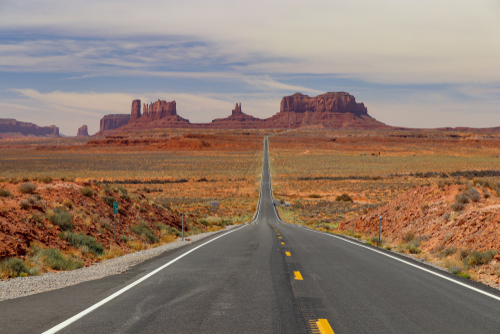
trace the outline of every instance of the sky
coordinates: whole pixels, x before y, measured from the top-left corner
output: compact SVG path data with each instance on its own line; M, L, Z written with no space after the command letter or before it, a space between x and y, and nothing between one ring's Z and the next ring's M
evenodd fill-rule
M228 1L224 0L202 1L112 1L0 0L0 118L12 118L41 125L58 125L62 134L74 136L81 125L86 124L91 134L99 131L99 120L106 114L129 113L133 98L148 102L159 100L177 101L177 114L194 122L206 122L229 115L237 102L242 102L242 112L263 118L279 113L281 97L298 92L312 96L327 92L343 91L354 95L357 101L364 103L372 117L389 125L426 128L450 126L491 127L500 125L500 2L485 0L406 0Z

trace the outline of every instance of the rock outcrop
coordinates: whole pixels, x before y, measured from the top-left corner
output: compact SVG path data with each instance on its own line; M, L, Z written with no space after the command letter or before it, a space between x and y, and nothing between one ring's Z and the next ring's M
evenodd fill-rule
M107 131L114 130L119 128L125 125L130 121L131 117L131 115L127 114L110 114L112 115L107 115L102 118L100 122L100 132L97 134L101 134Z
M85 125L81 126L78 130L77 137L89 137L88 130L88 129L87 125Z
M50 126L41 127L33 123L21 122L14 119L0 119L0 133L5 135L20 136L38 136L55 137L59 137L59 128L54 125Z
M283 128L287 129L306 128L349 129L381 129L392 128L369 116L366 108L363 103L357 103L353 95L343 92L327 93L312 97L299 93L289 96L283 97L280 108L280 112L270 118L260 119L242 112L241 103L237 103L230 116L214 120L210 123L191 123L187 120L177 115L176 105L175 101L170 102L159 100L153 103L143 103L142 115L140 110L141 100L132 101L131 115L109 115L101 120L101 130L98 134L108 134L112 131L136 131L157 128L225 129L260 129Z

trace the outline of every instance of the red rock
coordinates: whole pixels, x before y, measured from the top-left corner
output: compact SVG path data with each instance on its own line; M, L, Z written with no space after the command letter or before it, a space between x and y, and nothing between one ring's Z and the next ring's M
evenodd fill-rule
M139 119L141 116L141 100L135 100L132 102L131 115L131 119L134 120Z
M88 130L88 129L87 125L84 125L78 129L77 137L89 137Z
M19 135L29 135L40 136L55 137L59 137L59 128L53 125L51 126L41 127L35 124L31 123L24 122L20 122L14 119L0 119L0 132L4 135L10 135L14 136Z
M312 98L306 95L299 93L295 93L294 95L283 97L281 102L280 113L287 112L303 113L308 112L317 112L324 113L322 112L341 113L351 113L358 116L368 115L367 110L363 103L356 103L354 96L344 92L336 92L334 93L330 92L328 93L322 94Z
M130 121L131 116L127 114L113 114L111 115L107 115L102 118L100 122L100 132L97 134L112 130L122 127Z

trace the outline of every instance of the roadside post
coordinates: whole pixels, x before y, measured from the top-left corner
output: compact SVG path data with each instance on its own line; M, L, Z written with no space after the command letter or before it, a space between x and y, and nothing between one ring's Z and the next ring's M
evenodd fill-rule
M380 248L381 244L381 230L382 220L382 216L380 216L379 219L379 236L378 245Z
M116 243L116 223L117 215L119 212L119 203L115 201L113 204L114 223L114 239Z
M213 207L214 215L215 217L215 211L217 207L219 207L220 204L219 201L210 201L210 206Z
M184 241L184 213L182 213L182 241Z

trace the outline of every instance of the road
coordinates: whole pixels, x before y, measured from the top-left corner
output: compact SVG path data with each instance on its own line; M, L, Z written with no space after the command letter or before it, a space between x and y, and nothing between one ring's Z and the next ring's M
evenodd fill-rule
M274 333L500 333L500 295L488 289L389 253L339 237L313 231L282 222L276 214L272 200L267 141L265 147L260 199L256 219L251 223L211 237L157 257L134 267L126 273L61 289L8 301L0 302L0 332L5 333Z

